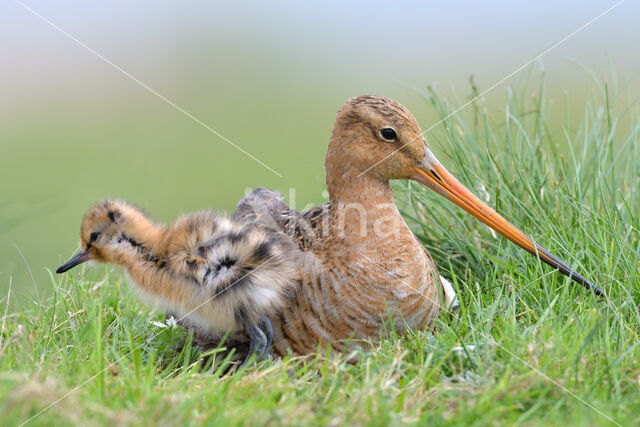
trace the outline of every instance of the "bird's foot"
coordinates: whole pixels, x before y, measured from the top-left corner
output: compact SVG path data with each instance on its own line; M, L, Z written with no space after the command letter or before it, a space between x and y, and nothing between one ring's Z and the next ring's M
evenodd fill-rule
M241 368L247 365L252 361L256 361L256 362L264 360L268 357L273 338L273 332L271 324L268 318L264 317L259 324L246 325L245 329L249 337L250 343L249 351L245 359L241 365Z

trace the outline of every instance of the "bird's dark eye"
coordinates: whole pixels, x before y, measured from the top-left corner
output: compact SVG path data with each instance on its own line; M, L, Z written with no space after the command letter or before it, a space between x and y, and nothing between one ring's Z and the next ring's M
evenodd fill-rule
M380 135L384 140L389 141L393 141L397 140L397 135L395 130L391 128L384 128L380 130Z
M92 232L90 236L90 242L95 242L100 236L100 232Z

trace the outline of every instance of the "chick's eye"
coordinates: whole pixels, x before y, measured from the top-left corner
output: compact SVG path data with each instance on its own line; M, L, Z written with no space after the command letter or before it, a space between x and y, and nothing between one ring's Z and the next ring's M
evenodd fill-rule
M384 128L380 130L380 135L384 140L389 141L393 141L397 140L397 135L395 130L391 128Z
M97 241L97 240L100 236L100 232L92 232L90 236L90 241L93 242Z

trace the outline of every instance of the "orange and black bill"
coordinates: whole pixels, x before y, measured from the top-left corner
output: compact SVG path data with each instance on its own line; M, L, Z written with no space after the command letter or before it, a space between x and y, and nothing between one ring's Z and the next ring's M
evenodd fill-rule
M60 266L56 269L56 273L59 274L63 273L78 265L87 261L90 259L90 254L81 251L76 254L68 261Z
M598 295L603 295L603 291L597 287L548 251L535 243L527 236L488 206L467 189L440 164L429 150L422 165L416 168L414 179L430 188L448 199L514 243L540 259Z

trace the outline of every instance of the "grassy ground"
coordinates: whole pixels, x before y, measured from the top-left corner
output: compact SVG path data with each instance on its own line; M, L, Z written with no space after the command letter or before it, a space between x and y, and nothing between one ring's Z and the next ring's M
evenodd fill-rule
M414 184L396 183L398 203L409 222L434 255L443 273L460 289L462 310L451 318L444 313L437 321L435 334L423 332L386 338L376 349L363 355L358 366L349 366L338 357L268 361L233 375L221 375L221 357L213 353L216 362L188 344L189 339L181 330L162 323L162 315L137 302L118 271L108 271L98 282L86 278L82 270L62 278L52 277L53 299L34 301L28 309L11 310L11 295L4 296L0 332L0 417L3 423L45 425L56 423L91 424L273 423L296 424L398 424L402 423L457 424L631 424L640 421L639 277L640 187L640 121L636 110L614 95L625 90L601 85L583 112L568 112L561 100L546 100L543 82L533 93L520 81L501 111L488 111L479 100L428 134L431 146L451 172L505 216L605 290L608 297L599 299L492 233L448 202ZM582 114L581 126L548 129L548 116ZM454 107L431 91L424 99L444 118Z

